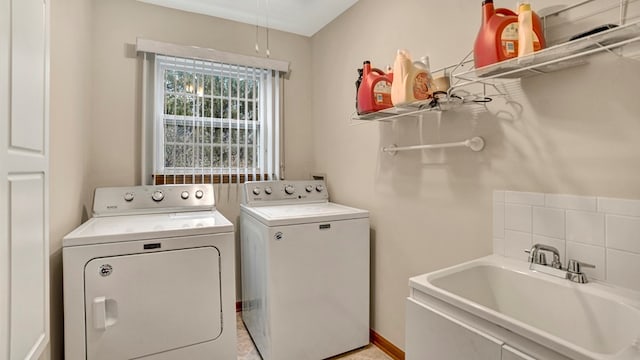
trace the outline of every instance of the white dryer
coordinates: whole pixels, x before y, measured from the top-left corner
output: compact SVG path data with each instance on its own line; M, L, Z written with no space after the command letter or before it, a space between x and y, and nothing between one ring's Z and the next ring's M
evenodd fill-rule
M146 186L119 188L97 188L94 197L94 216L63 239L65 359L110 360L123 359L175 360L236 359L235 288L234 244L233 225L216 210L212 185L176 185L172 186Z
M242 318L263 360L320 360L367 345L369 341L370 252L368 212L329 202L324 181L268 181L264 182L246 182L244 189L244 203L241 207Z

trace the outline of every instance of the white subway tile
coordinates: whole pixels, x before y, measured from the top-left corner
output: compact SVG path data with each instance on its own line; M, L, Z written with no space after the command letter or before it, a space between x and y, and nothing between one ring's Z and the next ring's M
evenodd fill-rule
M631 253L608 249L607 252L607 281L614 284L640 291L640 255Z
M493 241L493 254L496 254L504 256L505 254L505 239L503 238L494 238Z
M522 204L527 205L544 206L545 202L545 198L543 193L523 192L509 191L505 191L505 202L510 203Z
M606 215L606 244L607 248L611 248L619 250L632 252L636 253L640 253L640 217L633 217L610 215Z
M565 239L565 211L563 210L540 207L533 207L533 233L536 234L561 239Z
M595 197L582 196L559 194L545 194L545 201L546 207L566 209L576 210L591 211L597 211L597 198Z
M558 251L560 255L559 256L563 266L565 266L566 262L566 241L559 239L544 236L536 235L534 233L532 240L532 244L542 244L555 247ZM551 254L546 253L546 259L548 264L551 264L553 259Z
M501 202L493 202L493 234L494 238L499 238L504 239L505 219L505 204Z
M575 211L566 211L566 240L576 242L600 246L605 247L605 217L603 213Z
M518 231L531 233L532 229L532 207L527 205L517 205L513 204L505 203L505 229Z
M608 214L612 214L630 216L640 216L640 200L619 199L611 198L598 198L598 212L603 212Z
M523 250L530 249L532 245L532 238L530 233L526 233L506 230L505 233L505 256L525 261L528 259L528 254Z
M605 248L601 247L571 242L567 242L566 257L565 267L570 259L576 260L582 262L591 264L597 266L594 268L589 268L583 267L582 270L590 279L606 280Z
M505 191L503 191L495 190L493 193L493 201L496 202L504 202L505 200Z

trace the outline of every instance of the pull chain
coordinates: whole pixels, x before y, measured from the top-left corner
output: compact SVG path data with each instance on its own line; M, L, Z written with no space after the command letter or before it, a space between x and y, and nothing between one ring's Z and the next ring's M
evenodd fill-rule
M256 54L259 54L259 8L260 8L259 4L259 0L256 0L256 24L255 43L255 48Z
M267 45L266 52L266 57L269 58L270 56L269 36L269 0L266 0L266 47Z
M260 0L256 0L256 25L255 44L255 48L256 54L259 54L260 49L259 44L259 29L260 7ZM266 4L266 58L270 57L269 34L269 0L265 0Z

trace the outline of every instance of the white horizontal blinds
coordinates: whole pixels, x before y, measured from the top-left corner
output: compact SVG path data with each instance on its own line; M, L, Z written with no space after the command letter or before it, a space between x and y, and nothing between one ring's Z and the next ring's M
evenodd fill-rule
M279 98L279 94L273 94L274 76L279 78L279 73L253 67L166 56L157 56L156 61L156 128L156 148L154 162L154 184L188 183L238 183L248 180L261 178L266 174L272 176L278 171L273 166L276 156L273 152L279 139L272 137L278 134L271 129L276 122L277 108L273 99Z

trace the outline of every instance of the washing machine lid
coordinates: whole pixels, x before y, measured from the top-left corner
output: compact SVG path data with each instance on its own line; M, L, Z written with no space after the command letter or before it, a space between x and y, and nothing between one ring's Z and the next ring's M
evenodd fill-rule
M350 207L330 202L324 202L320 203L294 204L286 205L264 206L241 206L242 212L255 218L267 226L275 226L300 224L366 218L369 216L369 212L365 210Z
M163 238L213 234L233 232L233 224L217 211L204 211L138 215L128 215L92 218L64 237L63 242L64 247L138 240L157 239Z

